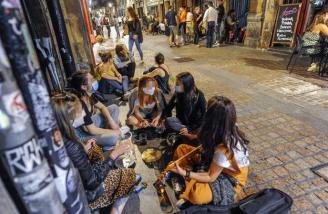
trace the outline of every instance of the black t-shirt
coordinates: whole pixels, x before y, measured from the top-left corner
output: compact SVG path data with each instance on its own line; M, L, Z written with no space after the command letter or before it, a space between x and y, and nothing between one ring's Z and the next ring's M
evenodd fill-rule
M176 18L177 14L175 11L172 10L167 12L165 17L167 21L168 26L177 26Z
M89 111L89 110L86 103L81 99L80 102L81 100L82 107L86 114L86 116L84 118L84 125L87 126L93 124L92 117L94 110L94 105L98 103L99 102L97 98L95 98L97 97L93 95L90 97L91 107L91 111Z

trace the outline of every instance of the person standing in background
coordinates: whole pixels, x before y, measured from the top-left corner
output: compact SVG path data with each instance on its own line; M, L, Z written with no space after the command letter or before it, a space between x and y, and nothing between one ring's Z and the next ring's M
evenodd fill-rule
M222 0L218 0L218 5L217 9L216 9L218 13L218 17L216 27L216 44L220 45L219 44L219 43L221 36L221 31L222 21L224 20L225 14L224 1Z
M193 13L191 12L189 6L187 9L186 22L186 26L187 38L187 42L190 43L193 37L194 32L193 25Z
M218 13L216 9L214 7L213 2L208 2L208 8L205 13L204 15L203 22L207 22L207 48L211 48L213 47L214 37L215 28L218 17Z
M143 41L143 37L140 20L132 7L128 7L127 12L127 21L129 40L129 50L131 54L132 52L134 43L135 45L136 43L136 47L139 53L141 61L141 65L142 64L144 63L143 58L143 52L141 48L141 44Z
M183 42L182 40L182 45L185 45L186 41L186 23L187 13L185 9L183 8L185 7L181 7L179 11L179 34L181 34L182 38Z
M113 22L117 36L116 40L117 38L117 40L120 39L119 23L119 21L117 17L115 15L113 18Z
M196 7L194 11L194 44L197 45L198 45L200 37L201 32L200 29L200 25L202 21L203 17L203 15L201 11L200 7Z
M169 44L170 47L173 47L173 44L177 46L178 46L178 42L176 42L176 40L178 41L178 27L179 19L176 12L174 11L172 6L169 6L169 10L166 14L165 17L165 23L169 28L170 29Z
M107 31L107 34L109 40L110 38L111 31L110 20L108 16L107 16L106 16L103 18L102 25L106 27Z

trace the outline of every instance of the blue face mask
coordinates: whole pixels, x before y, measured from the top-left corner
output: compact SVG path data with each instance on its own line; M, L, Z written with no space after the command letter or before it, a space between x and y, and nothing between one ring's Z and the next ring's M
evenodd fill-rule
M98 81L94 81L92 84L92 91L95 92L98 90L99 86L99 85Z
M175 92L178 93L183 93L184 91L183 87L181 86L176 86L175 88Z

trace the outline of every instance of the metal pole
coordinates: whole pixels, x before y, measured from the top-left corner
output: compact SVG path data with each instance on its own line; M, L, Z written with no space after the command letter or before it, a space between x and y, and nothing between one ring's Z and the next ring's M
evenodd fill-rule
M50 103L49 95L41 72L39 69L39 64L34 49L33 44L27 31L26 25L19 1L14 1L16 4L9 3L3 4L4 0L0 0L0 37L3 42L4 48L7 54L15 77L20 88L23 92L24 100L30 113L35 130L38 137L37 144L41 145L48 160L54 176L56 185L61 201L64 205L68 213L90 213L84 190L79 188L81 180L67 155Z
M12 214L19 214L19 213L13 201L13 200L8 193L7 189L4 185L4 184L1 177L0 180L0 204L1 210L3 213Z
M72 52L70 45L65 23L63 15L61 9L60 5L59 0L46 0L48 7L49 12L51 17L57 40L60 50L61 55L67 78L69 78L76 70L76 68Z
M17 86L5 54L0 39L0 131L0 167L1 175L4 179L8 190L10 194L15 201L16 205L21 213L46 213L53 214L62 213L65 211L57 191L54 180L47 161L42 150L41 146L33 129L31 122L30 117L20 92ZM0 15L4 9L0 7ZM3 16L0 16L1 21Z

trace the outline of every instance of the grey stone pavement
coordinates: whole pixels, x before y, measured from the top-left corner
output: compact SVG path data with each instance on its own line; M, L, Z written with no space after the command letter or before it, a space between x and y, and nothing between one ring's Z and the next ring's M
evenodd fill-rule
M277 188L289 194L295 200L292 209L292 213L328 213L328 183L322 178L312 172L311 168L328 162L328 91L327 87L328 82L314 78L312 74L306 75L289 74L285 69L289 56L281 54L235 46L218 47L213 49L199 48L193 45L172 49L168 47L165 36L145 36L143 47L145 58L145 64L138 66L137 75L141 75L142 71L153 64L154 53L161 52L166 56L166 62L173 74L185 71L189 71L194 75L197 85L206 95L207 99L214 95L223 95L228 97L235 103L238 114L238 124L250 140L249 146L251 163L248 183L244 191L245 196L265 188ZM149 187L146 191L142 192L138 201L141 213L149 214L160 213L158 199L152 185L156 178L154 169L148 169L141 160L140 152L136 149L138 159L136 171L142 174ZM125 213L138 213L132 199ZM191 57L193 61L178 63L180 57ZM126 106L122 108L122 112L128 111ZM328 176L328 168L322 171ZM139 60L139 55L135 51L135 57ZM122 121L126 115L122 113ZM297 69L306 70L302 67Z

